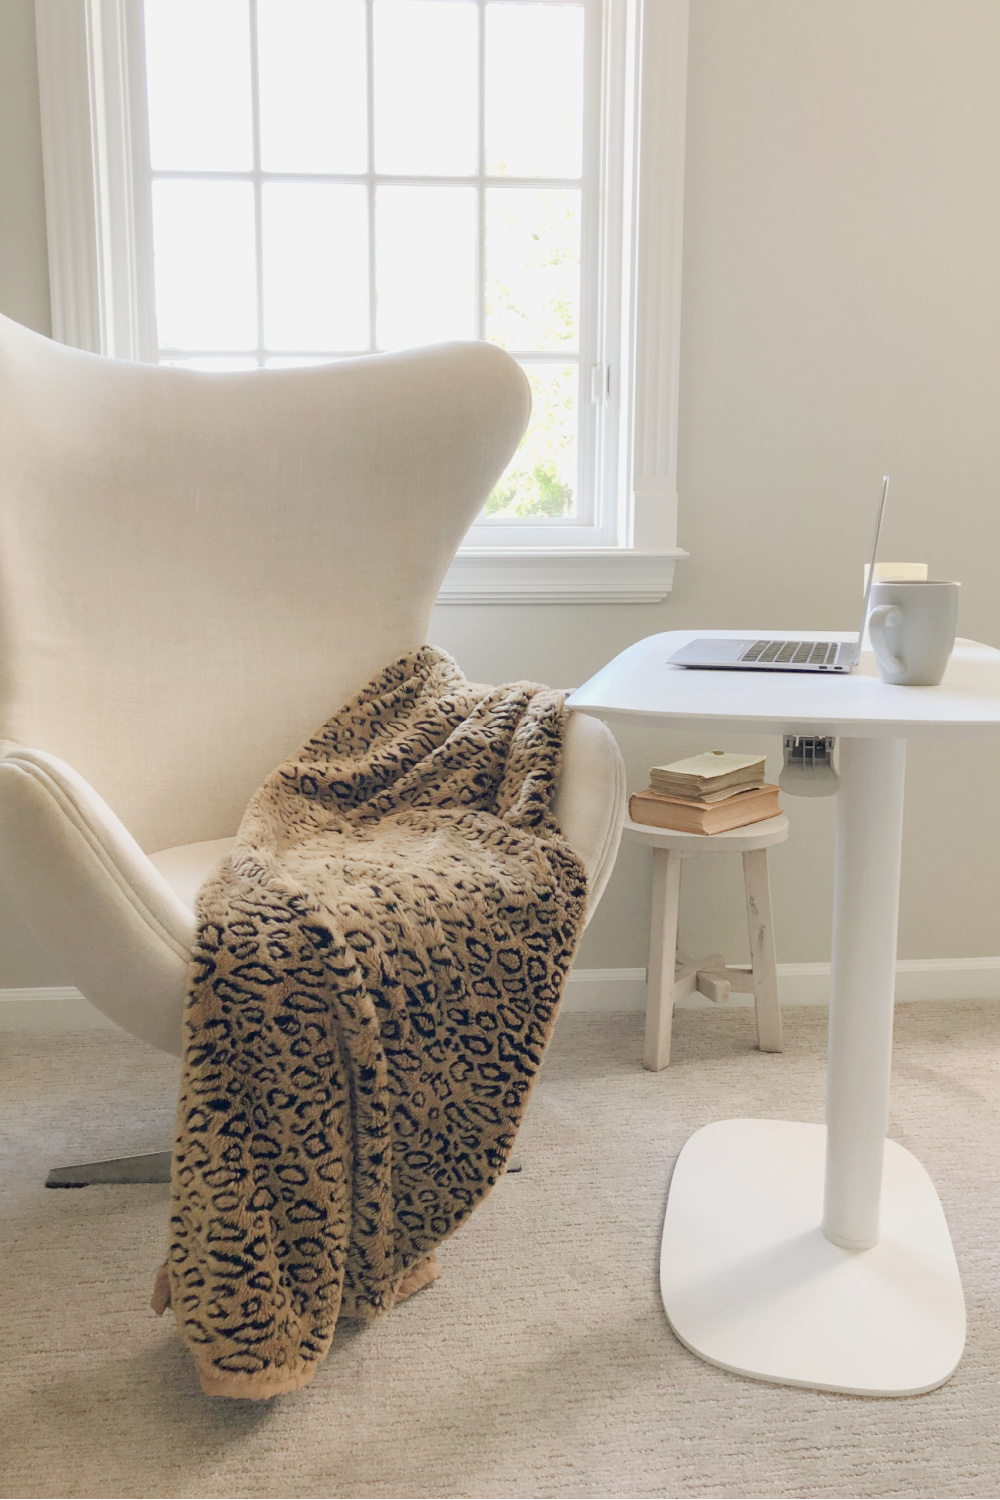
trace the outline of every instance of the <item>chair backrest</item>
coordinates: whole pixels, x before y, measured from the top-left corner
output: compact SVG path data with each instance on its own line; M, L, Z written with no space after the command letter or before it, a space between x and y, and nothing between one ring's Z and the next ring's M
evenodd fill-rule
M67 760L101 794L147 851L231 834L252 791L272 768L384 664L425 641L436 594L455 551L517 445L531 409L527 381L510 356L486 343L453 344L302 369L213 374L119 362L68 349L0 317L0 736Z

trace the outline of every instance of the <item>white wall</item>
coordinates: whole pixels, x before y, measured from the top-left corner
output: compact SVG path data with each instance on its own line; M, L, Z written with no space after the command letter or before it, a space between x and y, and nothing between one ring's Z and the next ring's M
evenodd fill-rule
M431 635L479 681L531 677L571 687L631 641L655 631L692 626L851 628L858 614L861 560L882 472L893 475L883 556L928 561L934 574L963 581L962 633L1000 645L1000 88L1000 5L990 0L692 0L680 429L681 542L692 558L678 567L674 594L661 606L440 608ZM1000 791L990 789L1000 747L914 746L910 760L900 954L911 959L1000 955ZM2 0L0 54L17 78L16 98L4 89L0 169L0 217L13 246L0 257L0 309L44 328L36 271L44 262L35 99L28 78L30 0ZM771 856L780 960L805 963L829 957L834 803L788 800L793 838ZM644 961L648 868L644 851L626 850L584 944L581 966L638 968ZM737 861L713 860L692 868L686 883L686 946L745 953ZM60 981L25 936L0 913L0 987ZM646 730L621 735L633 786L641 786L650 763L706 747L703 736L662 735ZM726 748L760 747L778 758L776 741L727 739Z

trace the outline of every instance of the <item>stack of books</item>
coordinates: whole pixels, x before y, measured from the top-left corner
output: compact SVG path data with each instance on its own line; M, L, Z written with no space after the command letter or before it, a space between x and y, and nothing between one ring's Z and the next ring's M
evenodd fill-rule
M633 822L685 832L707 834L724 832L779 815L778 787L764 782L765 758L739 755L721 751L708 752L651 769L649 788L630 797L629 812Z

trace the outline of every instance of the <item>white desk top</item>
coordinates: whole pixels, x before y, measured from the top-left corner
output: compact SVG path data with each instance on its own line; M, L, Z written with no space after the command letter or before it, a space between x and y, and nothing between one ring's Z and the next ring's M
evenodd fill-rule
M1000 650L959 638L943 682L938 687L904 687L879 682L872 653L864 651L859 665L852 674L832 674L692 669L668 665L666 659L688 641L707 636L768 635L774 638L799 639L804 633L791 631L753 632L699 630L670 632L651 636L629 647L569 697L567 706L610 722L639 719L682 727L750 732L909 738L1000 734ZM808 631L809 639L844 640L844 633Z

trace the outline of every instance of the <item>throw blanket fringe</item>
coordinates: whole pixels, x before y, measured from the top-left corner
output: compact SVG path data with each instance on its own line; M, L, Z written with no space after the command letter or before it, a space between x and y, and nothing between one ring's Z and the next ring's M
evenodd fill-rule
M503 1172L548 1038L583 923L587 876L550 812L562 760L563 695L527 682L492 688L469 684L446 653L425 646L388 667L270 776L248 805L235 846L204 883L197 901L197 930L185 1017L185 1051L173 1165L169 1255L153 1301L158 1310L170 1303L208 1394L262 1399L306 1385L329 1349L338 1317L373 1318L437 1274L430 1252L462 1223Z

